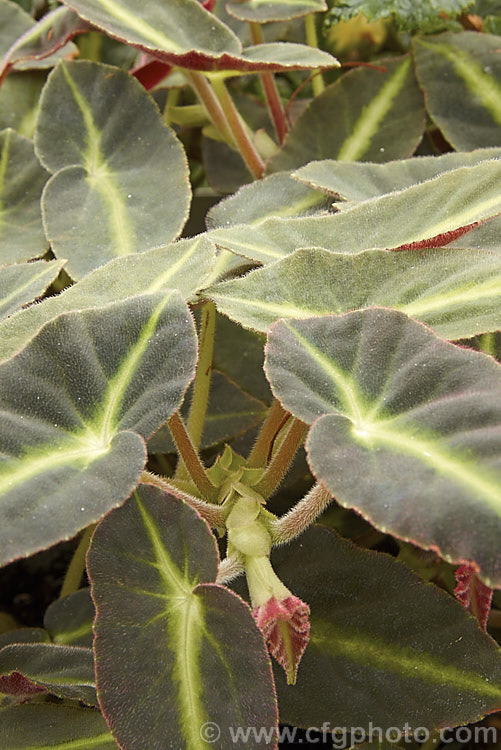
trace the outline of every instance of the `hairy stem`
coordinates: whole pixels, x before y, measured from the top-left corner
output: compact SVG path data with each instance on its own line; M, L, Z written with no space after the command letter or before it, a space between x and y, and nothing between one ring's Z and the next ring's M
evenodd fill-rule
M236 108L223 80L219 78L213 78L213 88L218 98L236 144L240 153L252 175L257 179L263 176L265 169L265 165L252 140L247 127Z
M284 418L288 417L289 413L285 411L278 400L274 399L269 412L262 426L253 449L248 458L247 465L252 468L258 468L267 464L269 460L269 455L275 439L284 423Z
M261 73L260 78L268 109L273 124L280 144L282 144L288 131L288 127L284 109L278 91L273 73ZM264 40L261 25L253 22L250 25L252 39L254 44L262 44Z
M287 513L280 518L272 522L270 529L274 544L281 544L289 541L295 538L305 531L323 512L328 506L332 499L332 495L321 483L316 483L304 498L303 498Z
M242 573L245 569L244 561L243 557L235 557L233 556L224 558L219 564L218 571L216 579L216 583L220 584L227 583L235 578Z
M310 14L305 17L305 24L306 40L308 45L315 48L318 48L318 39L314 14ZM315 97L319 96L325 89L325 84L321 73L315 71L312 81L313 90Z
M235 140L224 111L208 79L201 72L184 70L184 74L206 110L209 118L213 124L219 131L224 140L230 144L234 144Z
M92 534L95 528L96 524L92 524L83 531L79 542L66 573L60 594L60 599L79 590L84 572L85 568L85 558Z
M288 470L297 451L301 443L307 428L306 424L298 419L294 418L283 441L277 450L267 468L262 478L253 488L255 490L265 498L269 497L275 490L278 486Z
M218 490L210 481L196 450L191 441L185 426L178 412L175 412L168 421L168 425L180 457L183 461L190 476L198 489L204 497L214 502L217 500Z
M224 512L221 507L204 501L195 497L178 486L174 483L145 470L141 476L141 482L145 484L151 484L174 496L183 500L192 507L214 528L224 528Z

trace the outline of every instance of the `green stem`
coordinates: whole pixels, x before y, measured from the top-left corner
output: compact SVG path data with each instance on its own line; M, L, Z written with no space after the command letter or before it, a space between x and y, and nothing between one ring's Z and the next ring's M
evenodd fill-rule
M92 524L83 531L79 542L66 573L60 594L60 599L79 590L85 568L85 558L92 534L95 528L95 524Z
M224 140L233 145L235 141L233 134L222 107L208 79L201 72L184 70L184 75L194 90L207 112L208 117L219 131Z
M480 350L496 358L496 337L495 333L487 333L483 334L479 337L479 346Z
M213 88L223 110L235 142L242 157L252 175L257 179L263 176L265 169L265 165L253 142L246 125L242 119L227 89L223 79L215 77L212 82Z
M171 126L172 122L170 114L172 108L177 106L179 100L180 92L180 88L170 88L168 91L166 102L163 112L163 120L167 126Z
M210 481L196 450L192 443L185 426L178 412L175 412L168 421L168 425L180 456L184 462L191 478L201 494L211 501L215 502L217 500L218 490Z
M174 496L183 500L197 511L212 527L221 529L224 528L224 519L225 513L220 506L206 502L196 497L179 487L173 482L169 482L155 474L145 470L141 476L141 482L147 484L151 484Z
M203 432L208 404L215 336L216 316L216 307L212 301L204 302L200 332L199 358L187 426L188 432L195 449L199 449Z
M275 78L272 73L261 73L260 78L269 113L279 140L279 143L282 144L288 131L288 127L284 109L279 94L276 84ZM252 39L254 44L262 44L264 40L261 25L253 22L250 25Z
M277 435L284 423L284 419L290 414L285 411L278 400L274 399L268 414L262 426L253 449L248 458L247 463L248 467L255 468L264 467L269 461L269 454Z
M274 544L281 544L289 541L295 538L305 531L323 512L328 506L332 500L332 493L319 483L316 483L303 499L301 499L290 511L280 518L272 522L270 530Z
M305 17L305 24L306 40L308 45L315 48L318 48L318 39L314 14L310 14ZM315 97L319 96L325 89L325 85L322 74L316 70L312 81L313 91Z
M267 499L276 489L285 475L302 441L307 425L298 419L294 418L283 441L270 462L262 478L253 488L257 492Z

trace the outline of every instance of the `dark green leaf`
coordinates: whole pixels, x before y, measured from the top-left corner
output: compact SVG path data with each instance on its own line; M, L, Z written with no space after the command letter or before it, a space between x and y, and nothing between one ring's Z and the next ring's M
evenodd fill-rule
M39 70L19 73L13 72L4 80L0 89L0 130L7 128L13 128L21 135L29 138L33 138L36 113L42 87L45 81L45 74Z
M90 594L89 588L79 590L53 602L46 611L44 618L44 625L54 642L58 644L77 646L92 647L92 624L95 614L95 609Z
M64 705L44 704L34 705L24 704L0 710L0 719L2 726L0 737L0 750L52 750L109 750L117 750L117 746L108 729L105 721L99 712L89 708Z
M96 706L97 702L94 681L94 666L93 653L91 648L58 645L46 643L26 643L6 646L0 650L0 675L9 675L16 671L38 686L45 687L50 692L60 697L75 700L81 700L88 705Z
M193 375L196 356L196 338L190 313L177 292L138 297L104 307L65 314L48 323L20 353L0 366L0 385L2 417L1 437L0 504L3 519L0 535L1 563L33 552L75 534L124 500L136 485L145 462L145 439L176 410Z
M66 262L62 261L38 261L33 263L19 264L7 266L0 266L0 318L5 318L21 308L25 304L32 301L43 293L56 277Z
M0 132L0 263L19 262L43 255L47 248L47 242L44 234L40 206L40 197L48 176L47 172L42 168L35 155L32 142L9 129Z
M251 272L245 277L216 285L205 292L217 305L219 310L244 326L264 332L279 318L304 318L376 306L393 307L433 327L438 334L449 339L467 338L481 332L501 330L501 253L484 250L441 248L417 252L413 250L396 252L374 250L349 256L318 249L300 250L281 260Z
M142 485L123 507L110 513L97 528L88 555L88 566L96 609L96 674L101 706L114 735L124 750L165 750L167 737L169 747L190 750L205 750L208 736L214 749L223 750L231 744L229 726L274 726L277 719L269 661L262 638L246 605L230 591L214 584L218 560L216 543L207 526L192 508L152 486ZM251 739L249 748L273 748L275 741L258 743Z
M268 23L274 21L282 21L307 15L316 12L325 11L327 8L326 0L247 0L243 3L242 0L233 0L226 4L226 9L229 14L240 20L244 21L262 23Z
M458 34L445 34L438 37L416 39L414 45L417 77L425 93L428 112L447 140L457 150L470 150L478 147L501 146L501 63L499 52L501 37L487 34L463 32Z
M273 171L297 168L312 160L329 158L350 161L360 160L382 162L411 155L421 139L425 124L425 116L423 98L416 81L410 56L380 62L384 69L359 68L344 75L313 100L291 129L280 151L270 160L269 169Z
M405 566L386 555L360 549L326 529L317 527L306 532L297 543L276 550L272 559L278 574L296 595L307 600L311 608L311 638L299 669L297 684L293 687L287 686L280 670L275 671L282 720L302 726L321 726L326 721L333 727L360 728L380 727L385 733L390 727L411 730L422 727L430 730L474 721L499 708L501 701L501 653L496 643L480 630L476 622L457 601L433 585L425 583Z
M234 70L250 72L264 70L310 69L320 67L330 68L339 64L330 54L303 45L287 43L262 44L242 50L242 46L237 36L213 14L206 11L197 0L178 0L167 5L159 0L152 0L148 5L147 19L138 9L137 3L133 0L65 0L65 4L74 9L81 17L107 32L112 36L148 52L167 63L181 67L208 71L215 70Z
M183 240L139 254L118 258L89 274L76 284L66 289L61 293L25 310L0 324L0 359L9 358L27 343L44 324L61 313L101 306L141 294L163 292L178 289L186 297L190 299L203 284L214 262L214 247L204 236Z
M41 161L53 174L44 191L42 203L46 232L55 255L68 258L68 273L77 278L115 257L146 250L168 242L177 237L186 221L191 196L186 159L182 146L170 129L166 127L156 106L139 82L127 73L116 68L86 61L59 64L49 77L42 94L35 138L37 152Z
M495 216L501 209L501 197L497 186L501 176L501 160L491 160L469 167L458 168L416 185L353 205L334 215L286 219L272 218L251 227L244 225L214 230L208 235L219 246L262 263L267 263L285 256L299 248L318 247L341 253L355 253L368 249L399 249L424 243L428 246L442 245L453 240L457 232L479 221Z
M501 556L498 542L501 525L501 368L491 357L447 343L424 326L395 311L375 308L345 315L276 322L270 329L265 368L275 394L289 411L304 421L313 424L306 445L313 474L331 491L340 504L357 509L378 528L427 548L434 548L450 562L473 561L485 581L495 587L501 585Z

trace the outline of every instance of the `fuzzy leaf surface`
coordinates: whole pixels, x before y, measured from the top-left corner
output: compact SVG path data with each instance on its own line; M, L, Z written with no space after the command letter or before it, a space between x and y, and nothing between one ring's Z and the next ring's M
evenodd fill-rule
M39 162L34 152L32 142L10 129L0 132L0 263L10 263L24 261L44 254L47 248L47 241L44 233L40 205L41 194L49 175Z
M425 93L428 113L451 145L457 150L470 150L475 148L501 145L501 63L499 52L501 37L482 33L462 32L458 34L446 34L435 37L417 38L414 43L414 50L418 80Z
M459 167L475 165L483 161L501 158L501 148L483 148L468 152L452 152L437 156L414 157L410 159L404 159L384 164L357 162L342 162L331 160L314 161L295 171L292 176L312 187L329 193L335 198L351 201L362 201L407 188L422 181L431 179L442 173Z
M489 356L447 343L421 324L396 311L376 308L342 315L276 322L270 329L265 368L273 390L286 409L312 426L306 444L311 470L343 506L355 508L376 527L425 548L435 548L448 562L474 562L482 579L492 587L501 586L501 556L498 543L501 523L501 366Z
M32 644L15 644L6 646L0 650L0 675L8 675L14 672L20 673L36 685L47 688L49 692L59 697L74 700L81 700L88 705L97 706L97 702L95 689L93 652L91 648L57 645L49 643L36 643Z
M239 0L228 2L226 8L227 12L232 16L242 21L261 23L266 23L276 21L284 21L308 15L308 14L327 10L327 5L325 0L249 0L243 1Z
M25 345L45 323L62 313L102 306L112 302L117 302L142 294L166 293L177 288L185 298L191 298L203 284L214 262L215 249L205 236L183 240L139 254L135 254L118 258L95 270L73 285L55 296L48 298L0 323L0 360L11 357Z
M440 174L436 177L411 187L356 204L334 215L285 219L271 218L249 228L245 225L213 230L209 235L212 241L223 248L265 264L283 257L300 248L319 247L342 253L355 253L370 249L398 249L424 242L429 246L446 244L452 240L457 232L468 226L496 215L501 211L501 199L498 186L501 175L501 160L492 160L469 167L463 167Z
M17 311L24 305L41 295L57 276L66 261L38 261L30 263L0 266L0 319L8 316Z
M53 602L47 609L44 616L44 625L54 643L65 645L92 647L92 625L95 614L95 608L88 588L83 588Z
M276 549L272 561L281 579L301 597L307 596L311 610L311 637L299 669L297 685L289 688L279 670L275 670L282 721L301 726L321 726L327 715L340 726L369 728L369 724L386 730L407 723L413 729L424 726L430 731L441 726L454 726L474 721L499 708L501 701L501 652L495 641L480 630L475 620L449 595L434 585L425 583L404 565L388 555L360 549L328 529L316 527L304 532L299 542Z
M42 204L45 228L55 254L68 259L68 273L78 278L115 257L143 251L167 243L177 237L185 223L191 198L187 164L183 148L173 132L165 125L155 104L139 82L127 73L114 67L86 61L59 64L49 77L42 94L35 138L37 153L42 163L53 174L44 190ZM66 138L70 130L73 138Z
M136 486L145 462L145 439L176 411L193 376L197 345L192 318L185 303L177 292L139 297L105 307L64 314L47 324L20 353L0 366L1 422L0 507L3 519L0 537L1 563L27 555L72 536L124 500Z
M206 524L195 511L183 502L149 485L142 485L125 504L108 515L96 530L88 556L88 566L97 613L95 625L96 674L100 704L114 735L124 750L165 750L167 736L169 747L202 750L207 746L203 732L206 721L216 722L221 732L211 745L219 750L227 749L229 742L228 726L275 726L277 719L270 664L261 635L246 604L230 591L213 583L217 574L218 554L215 540ZM259 742L250 740L250 748L274 748L277 742ZM141 715L134 709L142 700Z
M65 0L65 4L72 8L83 18L115 38L148 52L158 59L175 66L203 71L232 70L244 72L272 71L336 67L338 63L330 54L300 44L286 43L270 43L242 49L241 42L233 32L213 14L205 10L197 0L179 0L167 3L157 0L152 0L145 9L132 0Z
M264 333L277 318L304 318L329 314L336 314L373 306L393 307L431 326L440 335L450 340L473 337L478 333L501 330L501 253L484 250L438 248L417 252L413 250L395 252L372 250L352 255L335 253L318 248L309 250L298 250L283 259L251 272L244 277L221 283L203 292L217 303L218 310L244 326Z
M85 750L117 750L118 746L108 730L105 720L99 712L92 709L66 705L42 704L37 705L23 704L18 706L0 709L0 718L2 725L2 732L0 738L0 750L70 750L85 748Z
M329 158L350 161L359 160L380 162L411 156L421 139L425 124L425 115L423 98L416 81L410 56L382 61L385 71L377 69L359 68L344 75L335 83L327 87L322 94L315 98L295 123L288 134L281 149L270 161L269 171L294 169L314 160Z
M454 18L473 4L473 0L420 0L416 3L410 3L406 0L348 0L340 0L330 9L327 20L329 24L345 21L362 14L370 21L376 21L382 19L393 19L401 30L412 31L419 30L424 33L431 33L444 26L442 14Z

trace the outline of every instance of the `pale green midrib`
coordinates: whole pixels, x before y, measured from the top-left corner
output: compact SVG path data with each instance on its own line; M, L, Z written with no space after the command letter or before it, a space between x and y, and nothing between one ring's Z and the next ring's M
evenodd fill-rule
M386 669L410 680L417 679L440 684L445 683L462 691L470 692L497 697L501 696L501 686L492 685L477 676L449 665L439 660L435 661L421 652L414 654L392 642L387 644L374 636L361 636L354 632L348 633L337 629L333 623L313 620L311 631L311 646L330 652L334 656L339 653L357 662L372 666L376 669ZM329 635L323 637L321 630Z
M185 48L178 44L171 38L167 36L153 27L148 23L135 15L112 0L99 0L98 4L102 7L113 17L117 20L129 26L132 31L141 35L149 42L161 50L180 52L185 51Z
M0 159L0 214L4 211L4 202L2 199L5 189L5 180L8 162L10 147L10 141L12 133L11 129L7 131ZM1 214L0 216L0 223L2 220Z
M501 483L493 477L492 483L487 477L487 468L475 463L470 459L462 459L449 454L438 446L436 441L427 442L422 438L416 438L396 429L392 431L384 429L384 420L379 422L368 423L361 428L366 432L365 438L361 438L360 433L354 432L355 441L362 444L374 442L392 448L398 453L410 455L417 458L437 471L441 475L452 481L464 489L479 495L497 514L501 515ZM389 424L394 420L388 420Z
M308 8L312 7L321 8L322 4L317 1L319 0L280 0L280 6L287 6L296 7L296 6ZM270 5L270 0L250 0L249 4L252 11L252 6L259 6L263 5L268 6Z
M385 83L370 103L363 108L362 112L351 133L340 148L336 159L346 161L357 161L367 152L380 124L390 110L395 99L402 87L411 65L411 60L409 58L402 63Z
M168 643L175 656L175 669L178 679L180 722L180 729L185 738L187 750L197 750L201 747L200 729L205 719L205 713L199 699L199 691L194 691L194 686L201 683L199 670L198 653L202 633L195 622L195 633L191 632L194 618L193 607L197 607L198 601L192 591L193 587L180 572L162 543L161 537L155 523L141 501L136 491L135 496L145 529L153 549L157 562L157 567L165 588L166 598L170 600L181 598L184 606L178 607L170 607L168 611L169 632L175 639L176 643Z
M198 239L189 247L185 254L174 263L149 286L146 291L148 293L153 293L162 290L165 284L182 269L184 265L194 253L198 250L201 240Z
M363 401L357 392L353 381L350 382L344 373L330 360L285 320L284 319L283 325L288 328L291 333L298 341L307 353L322 369L333 382L339 391L338 395L344 403L347 415L356 425L363 421L364 410L362 406Z
M0 476L0 496L10 491L23 482L28 481L37 475L85 459L87 463L109 452L110 446L99 445L97 441L93 443L87 439L91 433L82 433L82 447L61 452L60 445L49 445L50 453L34 457L21 457L15 460L19 465L9 471L1 471Z
M101 133L95 124L93 116L87 102L63 62L62 68L66 81L81 112L86 131L87 143L87 154L82 153L83 165L88 174L87 181L92 188L96 189L109 210L110 235L113 242L113 250L116 255L126 255L132 253L134 249L133 239L134 233L123 196L115 181L113 173L111 172L103 155L101 147Z
M53 687L64 686L74 686L75 688L82 687L95 688L95 681L87 682L82 680L78 675L72 676L60 676L54 677L54 674L49 673L48 675L30 674L23 672L24 675L35 682Z
M274 320L280 317L305 318L325 314L329 312L336 313L341 311L338 304L329 311L314 309L310 309L284 303L271 303L255 297L251 299L248 299L222 293L212 293L209 289L209 296L217 302L220 309L238 320L238 306L236 314L232 308L231 303L237 304L251 308L260 311L262 310L274 314ZM230 302L229 306L224 303Z
M260 246L245 242L238 237L238 233L236 240L232 236L232 229L228 230L229 237L224 234L224 229L222 235L222 240L216 238L218 230L208 234L209 239L219 246L237 255L242 254L246 257L254 258L258 252L261 257L280 258L287 254L282 251L270 249L265 238L263 242L264 246L264 251ZM251 252L250 256L246 255L246 252ZM266 219L263 223L270 221L270 219ZM242 251L240 254L238 247Z
M181 596L186 597L191 596L192 592L192 588L183 577L175 564L170 557L162 542L160 534L154 521L148 513L136 491L134 494L146 532L152 546L157 562L157 568L166 589L166 595L168 598Z
M126 391L133 377L140 365L143 356L147 349L150 340L154 334L160 317L164 309L174 292L170 291L156 306L134 345L129 349L127 355L119 367L116 373L109 382L107 391L104 397L102 410L95 422L95 429L100 433L103 443L108 443L116 432L118 427L118 418L117 414Z
M481 283L479 283L475 286L459 291L456 289L439 293L402 305L398 305L399 310L411 316L424 314L438 310L446 309L451 305L455 305L467 302L474 302L481 299L493 297L495 298L501 296L501 277Z
M501 88L496 80L485 72L477 60L464 50L456 50L444 44L428 44L420 40L420 44L429 49L436 50L451 62L458 74L466 84L467 88L481 101L483 106L487 109L497 124L501 126Z
M10 302L31 286L34 285L45 276L49 277L47 284L48 285L51 279L56 275L58 271L54 273L52 270L53 267L49 267L41 270L37 275L32 277L22 285L16 287L16 289L6 296L3 296L0 300L0 311L8 306Z
M52 744L49 745L23 746L22 750L87 750L87 749L101 744L104 742L110 742L110 748L117 748L116 743L109 732L104 733L93 737L84 738L84 739L71 740L56 745ZM5 748L5 750L17 750L13 747L11 748Z
M465 207L463 205L461 214L449 215L439 223L427 226L424 232L420 232L400 241L402 245L408 242L412 242L434 238L443 233L464 227L479 220L493 217L499 213L501 209L501 196L498 194L490 198L482 201L472 202L472 205Z
M72 643L79 638L92 633L92 620L88 623L72 630L65 631L61 633L58 633L52 636L54 643L66 645Z
M250 226L257 226L270 218L285 218L296 217L303 211L318 205L325 204L326 199L325 195L320 196L316 194L306 196L302 199L294 202L289 206L283 206L282 208L274 210L272 216L267 216L254 220L249 223Z
M40 19L32 28L27 30L9 50L9 59L16 50L20 51L28 43L39 38L46 30L54 28L55 22L59 20L59 16L63 16L68 13L68 9L64 7L60 7L55 11Z

